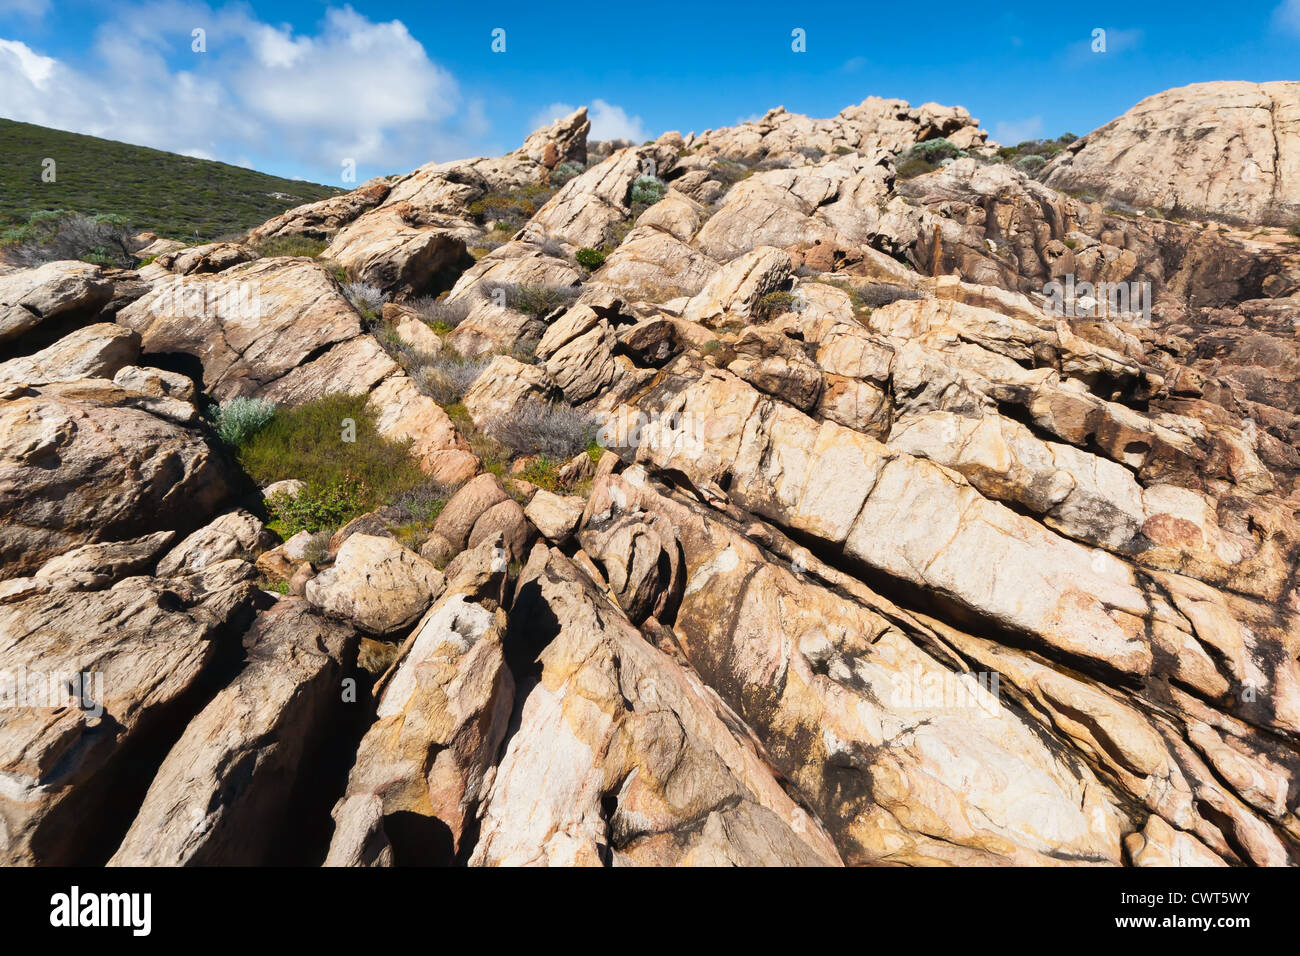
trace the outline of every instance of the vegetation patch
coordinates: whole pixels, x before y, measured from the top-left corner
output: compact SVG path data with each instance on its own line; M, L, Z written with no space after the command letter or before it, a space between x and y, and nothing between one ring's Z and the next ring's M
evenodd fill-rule
M377 507L391 503L401 495L429 481L409 454L408 443L394 441L379 434L365 395L329 395L301 406L276 408L268 423L235 445L235 453L240 464L259 486L290 478L302 480L307 485L302 493L292 498L278 496L267 504L273 517L283 522L289 535L301 530L319 531L335 527Z
M231 165L13 121L0 119L0 229L25 225L36 211L77 210L92 216L114 216L136 229L196 242L244 232L293 207L343 193L339 188L276 177ZM53 181L46 181L47 158L54 158Z
M326 241L301 235L288 235L267 238L256 244L255 249L263 258L299 257L318 258L330 244Z

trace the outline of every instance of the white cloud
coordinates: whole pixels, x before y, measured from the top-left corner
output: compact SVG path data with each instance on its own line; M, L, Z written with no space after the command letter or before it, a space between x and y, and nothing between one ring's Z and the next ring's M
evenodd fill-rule
M625 139L638 144L649 138L639 116L629 117L625 110L602 99L594 99L590 107L591 130L590 137L595 140L604 140Z
M867 57L861 56L854 56L843 63L840 68L842 72L849 73L856 73L863 69L868 63Z
M464 103L455 77L433 61L401 21L374 22L348 6L329 9L314 33L259 22L243 4L217 8L189 0L163 0L140 7L120 7L98 30L93 51L75 61L51 59L21 42L0 39L0 113L9 118L196 155L288 162L328 182L336 179L344 159L355 159L365 176L408 169L422 163L473 154L489 127L480 102ZM205 29L207 52L191 52L191 31Z
M1039 115L1020 120L996 122L993 129L993 139L1004 145L1015 145L1027 140L1041 138L1043 129L1043 121Z
M1273 22L1284 31L1295 34L1300 34L1300 0L1285 0L1275 10L1273 16Z
M574 105L562 102L556 102L550 104L533 114L529 121L529 133L539 128L548 126L553 122L570 114L578 108Z
M589 108L589 118L592 126L588 137L592 140L604 140L625 139L638 144L650 138L639 116L629 117L624 109L598 98L592 101ZM564 102L554 102L534 113L529 122L529 131L548 125L556 119L570 115L578 107Z

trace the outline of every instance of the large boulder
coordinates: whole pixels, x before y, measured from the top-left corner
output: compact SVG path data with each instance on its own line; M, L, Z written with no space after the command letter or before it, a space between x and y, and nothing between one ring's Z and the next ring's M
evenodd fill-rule
M1194 84L1158 93L1141 101L1126 113L1073 143L1044 168L1039 178L1054 189L1071 192L1085 191L1108 200L1167 211L1172 216L1216 218L1233 222L1289 226L1300 219L1300 81L1267 82L1225 81Z
M181 584L133 576L107 591L52 591L0 606L0 658L14 675L21 675L25 692L17 706L0 707L0 770L8 784L0 798L0 859L7 864L63 865L94 862L119 823L111 816L123 793L141 786L140 765L128 758L187 716L189 692L212 667L233 625L240 620L255 593L249 565L233 560L234 572Z
M11 576L39 566L55 555L82 544L130 537L160 530L190 528L210 515L233 488L234 479L226 459L202 433L152 413L151 403L158 401L98 379L36 387L4 386L0 414L0 574Z
M98 266L83 262L57 261L34 268L0 276L0 344L10 343L45 323L64 325L70 321L90 319L112 297L113 287Z
M384 635L398 631L414 622L444 589L443 575L432 565L391 538L360 533L349 536L339 549L332 566L308 582L305 595L311 604L332 615L343 618L370 634Z
M294 805L295 783L323 745L330 744L331 718L337 719L342 706L341 680L355 658L358 637L351 627L319 617L302 600L284 599L258 617L243 639L246 661L238 676L221 690L188 725L159 768L127 834L109 862L116 866L254 865L292 860L293 834L301 824L300 809Z

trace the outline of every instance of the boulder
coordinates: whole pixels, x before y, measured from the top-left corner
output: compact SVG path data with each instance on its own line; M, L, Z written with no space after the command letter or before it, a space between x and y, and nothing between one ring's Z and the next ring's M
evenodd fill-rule
M442 591L444 584L442 574L428 562L390 538L354 533L340 547L332 565L307 583L305 593L310 604L332 615L343 618L368 633L382 635L393 633L413 623Z

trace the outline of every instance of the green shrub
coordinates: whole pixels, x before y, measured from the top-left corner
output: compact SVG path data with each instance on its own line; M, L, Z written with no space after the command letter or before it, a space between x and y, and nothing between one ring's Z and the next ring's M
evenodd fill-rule
M753 318L764 320L775 317L792 310L795 304L795 297L790 291L774 291L761 296L755 303L752 309Z
M336 526L385 503L428 480L409 453L408 443L395 441L379 434L364 395L329 395L297 407L278 408L268 424L238 445L235 453L244 470L261 486L289 478L301 479L307 486L294 505L284 504L274 513L293 530L314 530Z
M1015 159L1012 164L1015 168L1031 176L1039 171L1046 165L1047 161L1042 155L1025 155Z
M834 148L833 152L837 155L846 155L855 151L845 145L839 145Z
M479 288L485 297L511 309L540 319L557 308L572 303L581 293L581 289L571 286L536 285L494 282L484 284Z
M369 489L357 478L349 476L339 481L311 481L297 496L278 494L267 500L267 507L272 516L280 522L290 536L304 530L314 534L336 528L371 509Z
M226 444L235 447L241 446L253 437L271 421L276 410L276 405L268 400L243 397L236 397L210 407L210 416L219 435Z
M1296 222L1291 225L1288 230L1292 236L1300 237L1300 222Z
M601 267L604 263L606 258L606 254L599 250L588 247L584 247L575 252L575 259L578 264L589 270L595 270Z
M326 241L301 235L286 235L288 236L271 237L263 240L256 245L256 249L263 258L296 257L318 258L329 245Z
M640 175L633 183L630 195L630 201L634 204L653 205L663 198L667 190L667 185L661 180L654 176L646 175Z
M549 181L552 186L560 187L586 170L581 164L570 162L564 162L555 167L549 175Z
M517 477L547 491L554 493L559 493L565 490L564 485L559 477L558 472L561 463L545 455L541 455L528 462L525 468L517 474Z

